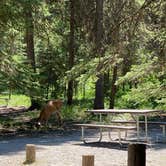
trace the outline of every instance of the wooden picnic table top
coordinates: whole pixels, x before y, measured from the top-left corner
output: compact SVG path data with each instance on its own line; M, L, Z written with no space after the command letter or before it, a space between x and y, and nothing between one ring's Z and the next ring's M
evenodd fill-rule
M138 114L145 114L158 113L163 111L161 110L143 110L129 109L99 109L97 110L88 110L85 112L92 113L107 114L112 113L119 114L123 113Z

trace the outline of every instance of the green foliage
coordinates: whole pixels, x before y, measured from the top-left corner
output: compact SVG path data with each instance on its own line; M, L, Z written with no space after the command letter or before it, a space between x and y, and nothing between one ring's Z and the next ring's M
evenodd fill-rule
M7 105L7 102L9 107L12 106L10 107L14 106L12 107L18 106L22 106L29 107L31 103L30 102L30 98L28 96L17 94L14 95L14 94L10 96L10 97L9 99L9 95L5 94L7 95L2 94L4 95L0 95L0 100L1 98L0 102L0 106L5 105ZM4 100L4 99L8 99L8 102Z
M143 83L139 84L137 88L133 88L127 93L121 96L120 101L119 99L117 105L122 108L129 108L138 109L136 108L143 109L147 109L145 108L154 109L159 109L164 110L166 109L166 105L165 100L166 92L162 90L164 90L162 85L161 85L159 80L155 78L150 78L152 79L147 80Z
M62 114L64 120L71 120L80 121L84 121L92 117L89 116L91 115L88 115L84 112L88 109L92 109L92 106L93 104L91 99L84 99L82 100L76 100L74 101L74 105L72 106L68 106L64 105L63 107Z
M116 82L117 86L119 84L121 84L125 82L131 82L135 83L142 82L145 78L148 75L152 75L154 72L156 68L156 66L154 65L157 60L155 59L148 62L149 63L144 63L140 65L133 65L130 72L129 72L124 76L118 79L117 84Z
M30 98L28 96L22 95L16 94L18 95L11 95L11 97L9 101L9 106L22 106L29 107L31 103L30 102Z
M108 103L110 99L113 66L117 65L118 69L117 73L118 79L116 83L117 87L116 100L116 107L123 108L153 108L166 109L166 87L165 44L166 35L165 26L165 10L166 2L161 0L157 1L146 1L142 0L132 1L126 1L119 6L116 0L110 1L104 1L103 30L103 39L101 42L101 52L96 54L95 42L96 22L95 18L96 6L95 1L76 1L75 25L74 50L75 56L73 69L69 70L69 66L70 30L70 5L69 1L60 1L18 0L14 1L8 0L2 0L0 14L0 93L5 92L16 95L12 95L9 105L14 106L22 105L29 106L30 104L29 98L37 100L43 103L46 100L53 98L66 98L66 85L69 80L74 79L75 90L74 99L91 99L91 105L89 104L76 102L72 108L64 108L63 114L66 119L74 119L80 116L84 118L83 110L87 108L92 108L93 99L95 95L95 84L98 74L109 73L108 84L105 95ZM25 31L26 31L25 16L25 9L31 9L33 19L34 31L34 39L36 67L36 72L34 72L26 54ZM118 34L117 44L115 44L115 34ZM5 104L5 101L0 101L0 104ZM18 94L23 94L26 96L17 95Z

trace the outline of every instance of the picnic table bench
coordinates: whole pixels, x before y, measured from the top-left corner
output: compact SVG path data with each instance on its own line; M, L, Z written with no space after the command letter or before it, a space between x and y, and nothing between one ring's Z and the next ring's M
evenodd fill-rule
M81 138L84 143L88 143L85 138L84 136L84 132L85 128L99 128L100 130L100 136L98 141L96 142L100 142L102 139L103 134L102 133L102 129L109 129L118 131L118 140L121 145L121 139L122 141L121 135L121 131L125 131L126 132L125 135L125 139L127 136L127 131L130 130L134 130L137 128L134 126L124 126L120 125L122 126L115 125L111 125L97 124L75 124L76 126L80 126L82 130L82 136ZM111 133L109 130L109 135L108 135L111 141L112 141L111 134Z
M146 123L150 124L159 125L162 129L163 138L164 137L166 137L166 122L162 121L149 121ZM130 121L124 120L113 120L112 123L117 123L124 124L122 123L127 124L131 124L129 123L134 124L135 124L135 121L132 121L128 120ZM145 121L141 121L138 123L142 124L145 124Z

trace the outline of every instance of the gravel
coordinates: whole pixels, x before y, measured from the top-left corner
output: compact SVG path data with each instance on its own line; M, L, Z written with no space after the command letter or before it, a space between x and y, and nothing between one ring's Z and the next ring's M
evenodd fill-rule
M127 146L120 147L119 144L115 144L108 142L107 132L105 133L103 143L83 144L80 140L80 131L77 130L72 132L64 134L58 134L54 133L40 136L28 137L19 138L7 139L0 140L0 166L11 166L28 165L24 163L25 161L25 148L26 144L36 144L36 162L30 165L33 166L82 166L82 155L95 155L95 166L127 166ZM147 148L146 152L147 156L147 166L166 166L166 144L161 144L156 144ZM88 134L90 135L93 131L89 131ZM116 133L113 133L114 138ZM93 136L97 135L96 132Z

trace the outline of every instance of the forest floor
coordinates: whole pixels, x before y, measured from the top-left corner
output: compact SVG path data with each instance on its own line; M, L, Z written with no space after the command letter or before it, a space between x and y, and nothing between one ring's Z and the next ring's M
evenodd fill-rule
M26 144L36 144L36 162L30 166L81 166L82 162L82 155L95 155L95 166L127 166L127 144L123 144L122 148L118 143L110 143L108 139L108 134L104 132L103 142L99 143L83 144L80 140L81 133L80 129L73 127L70 123L69 127L65 126L65 129L61 128L53 129L48 129L47 131L39 130L41 131L33 130L33 132L21 131L14 134L12 132L7 134L7 131L4 135L0 135L0 166L15 166L24 165L25 159L25 148ZM157 137L162 135L161 128L152 126L150 126L150 132L149 132L152 142L152 146L147 146L146 155L147 166L166 166L166 156L165 158L166 150L166 143L157 143L153 142ZM96 130L87 130L86 134L93 137L94 140L98 133ZM117 133L113 131L113 138L117 138ZM129 137L134 135L133 133L129 133Z
M18 107L7 107L3 106L5 107L0 107L0 115L3 116L13 114L20 113L24 111L27 111L26 107L22 106Z

